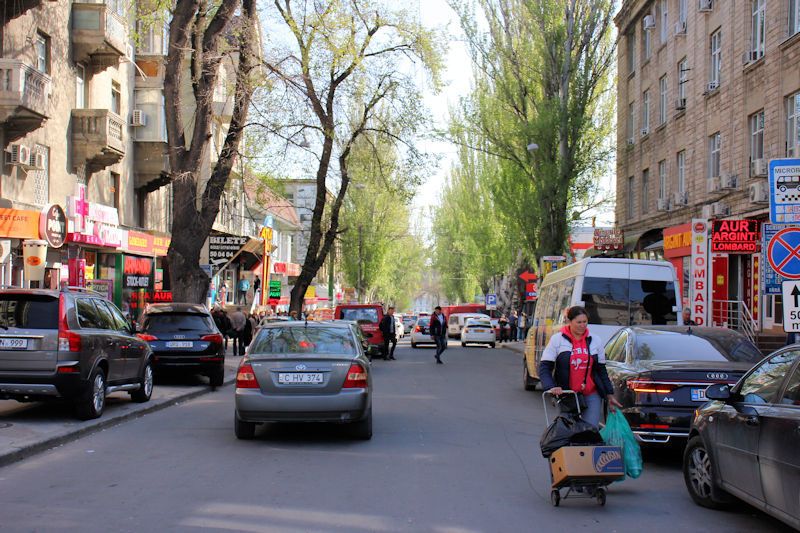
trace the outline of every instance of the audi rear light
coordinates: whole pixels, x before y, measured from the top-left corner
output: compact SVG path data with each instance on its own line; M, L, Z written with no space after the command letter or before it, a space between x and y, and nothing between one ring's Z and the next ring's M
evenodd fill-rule
M236 388L249 389L258 389L259 385L252 367L249 363L242 363L238 369L236 379Z
M150 334L144 333L138 333L136 336L142 340L149 342L158 340L157 337Z
M81 339L80 335L70 330L67 318L66 303L65 294L59 295L59 319L58 342L58 350L65 352L81 352Z
M422 327L420 326L416 326L414 330L416 332L420 332L422 331Z
M346 378L342 388L368 388L368 380L366 371L359 363L352 363L348 371Z
M216 344L222 344L223 342L223 338L221 334L208 334L210 335L206 335L202 336L200 340L203 341L210 342Z
M627 387L637 393L651 393L668 394L674 391L680 385L676 384L638 380L632 380L627 382Z

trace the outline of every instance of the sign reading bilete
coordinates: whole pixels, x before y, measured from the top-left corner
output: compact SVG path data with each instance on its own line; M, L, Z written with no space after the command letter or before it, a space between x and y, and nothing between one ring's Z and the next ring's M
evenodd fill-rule
M714 220L713 225L711 244L711 251L717 253L742 254L750 254L757 253L760 239L759 228L759 221L747 219L745 220Z

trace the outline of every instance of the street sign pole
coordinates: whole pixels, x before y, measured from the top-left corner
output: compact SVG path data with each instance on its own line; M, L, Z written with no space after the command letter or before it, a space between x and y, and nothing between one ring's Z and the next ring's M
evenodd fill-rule
M261 297L260 305L264 306L268 305L270 274L270 264L272 245L273 230L269 227L263 227L260 235L263 240L262 280Z
M784 331L788 333L795 333L800 332L800 280L786 280L782 282L783 309L784 313L783 322Z

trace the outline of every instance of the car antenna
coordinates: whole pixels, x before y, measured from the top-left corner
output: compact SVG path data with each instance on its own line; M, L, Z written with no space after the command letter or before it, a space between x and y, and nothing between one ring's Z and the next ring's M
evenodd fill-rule
M690 325L687 330L687 334L690 335L692 335L692 329Z

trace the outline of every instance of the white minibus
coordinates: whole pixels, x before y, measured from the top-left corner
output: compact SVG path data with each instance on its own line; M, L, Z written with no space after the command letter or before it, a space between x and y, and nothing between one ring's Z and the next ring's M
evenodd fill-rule
M467 320L472 319L483 319L490 320L490 316L482 313L452 313L448 319L448 338L461 338L461 332Z
M589 258L577 262L548 274L541 284L532 323L527 336L524 355L523 382L526 390L533 390L538 382L538 366L541 355L551 336L565 324L565 310L577 304L586 308L589 319L589 332L593 339L600 339L604 344L621 327L633 325L676 325L681 316L681 302L676 274L672 264L665 261L601 258Z

